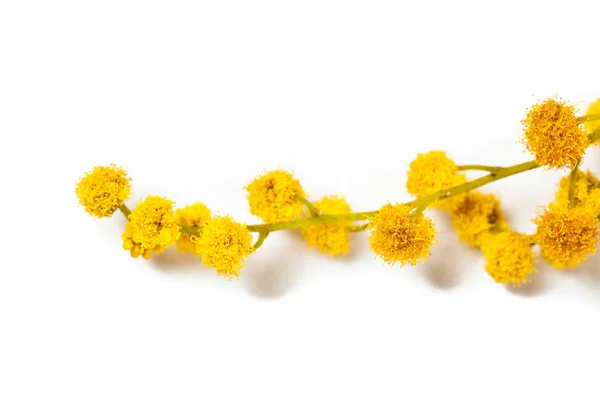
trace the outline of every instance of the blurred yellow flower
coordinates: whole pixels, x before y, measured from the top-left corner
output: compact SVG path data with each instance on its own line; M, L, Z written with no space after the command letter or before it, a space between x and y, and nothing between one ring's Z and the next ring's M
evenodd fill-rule
M410 168L407 174L406 188L409 193L419 198L429 195L437 191L467 182L464 174L460 173L456 164L448 157L444 151L431 151L423 154L418 154L415 160L410 163Z
M589 133L591 133L599 129L600 129L600 119L595 119L597 120L587 121L584 124L584 125L586 129ZM600 114L600 98L595 101L595 102L591 103L588 109L587 110L586 115Z
M532 239L526 235L521 234L513 231L505 231L503 232L486 235L485 240L482 240L481 247L486 263L485 269L488 273L496 282L504 284L510 284L514 286L519 286L529 281L529 276L537 271L534 265L535 254L532 250Z
M452 222L460 240L465 242L474 247L480 247L480 235L491 230L504 230L507 226L499 199L493 194L485 194L478 191L471 191L454 204L451 213Z
M202 257L203 263L208 267L214 268L218 274L230 279L234 277L239 278L240 271L245 265L246 259L253 252L252 241L252 237L246 226L235 221L226 215L225 217L216 217L205 222L202 228L202 233L197 239L197 251Z
M334 256L347 254L350 247L349 229L353 226L353 222L344 222L342 223L335 223L315 225L309 226L301 230L304 239L311 247L316 248L321 252ZM343 214L352 212L350 206L344 198L339 196L328 196L313 204L323 215L332 214Z
M305 197L305 193L299 182L291 173L281 170L272 170L258 177L246 186L250 208L250 212L267 223L286 221L300 217L303 211L303 204L297 200L297 196Z
M206 205L200 202L195 203L195 204L178 209L175 212L175 222L181 227L201 227L205 222L211 218L211 212ZM197 254L196 237L200 235L200 233L196 234L182 233L176 243L178 252Z
M578 170L576 177L574 195L574 202L573 206L579 208L587 208L596 213L600 213L600 181L589 171L584 171ZM568 175L560 180L553 204L558 207L567 208L569 207L569 196L570 176Z

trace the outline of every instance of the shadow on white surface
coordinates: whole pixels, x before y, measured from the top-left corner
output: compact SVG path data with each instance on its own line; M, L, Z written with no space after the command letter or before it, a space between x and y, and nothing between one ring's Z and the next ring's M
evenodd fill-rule
M297 282L302 271L303 257L297 256L306 253L306 245L300 241L298 235L292 232L283 232L270 236L259 250L248 259L248 263L241 273L241 286L251 294L259 298L272 299L280 297L287 293Z
M584 261L581 266L572 270L566 270L565 272L574 274L581 275L582 279L585 279L592 283L596 286L600 286L600 252L597 251L596 254Z
M461 248L462 244L450 243L446 240L440 240L440 244L434 248L432 254L427 262L421 268L424 277L430 284L439 289L450 290L455 288L462 282L466 275L468 269L465 260L465 254L470 249Z
M173 274L185 274L214 273L214 270L205 267L201 262L201 258L192 254L177 252L175 247L170 247L163 252L152 256L150 262L153 267L162 272Z
M586 260L578 267L571 269L558 270L561 274L573 277L580 281L583 287L592 292L596 297L600 299L600 252L596 252L596 254Z
M465 244L459 241L448 217L445 213L435 210L431 213L436 222L437 227L440 233L437 236L438 244L432 247L432 252L427 262L420 266L420 270L427 282L436 288L444 290L451 290L457 287L467 276L471 267L469 267L473 261L473 251Z
M525 297L536 297L546 292L552 288L552 279L550 267L543 262L539 262L537 268L537 272L531 276L531 282L522 286L514 287L510 285L505 285L506 290L513 294Z
M319 257L328 262L349 264L363 259L365 254L372 254L368 244L368 232L366 231L350 234L350 248L347 254L340 256L330 256L327 254L320 253L317 249L309 247L305 242L299 230L293 230L280 233L281 234L289 235L290 240L294 240L302 245L298 248L300 252L312 254Z

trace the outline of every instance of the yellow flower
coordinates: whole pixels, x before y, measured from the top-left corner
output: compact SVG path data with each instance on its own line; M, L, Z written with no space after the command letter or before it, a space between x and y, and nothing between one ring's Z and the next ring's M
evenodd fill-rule
M466 182L466 177L460 173L456 164L448 157L444 151L431 151L424 154L418 154L417 158L411 162L406 184L407 191L418 198L426 196L440 190L461 184Z
M574 198L574 202L573 206L579 208L587 208L596 213L600 213L600 181L589 171L583 171L579 170L577 174L575 185ZM564 208L568 208L569 204L569 197L570 175L561 178L559 185L553 204L558 207Z
M110 217L129 197L131 193L131 180L125 171L113 164L106 166L99 166L95 167L77 182L76 191L80 203L90 215L98 217Z
M302 229L301 232L306 242L312 247L317 248L320 252L328 254L332 256L347 254L350 246L349 230L353 225L350 221L343 223L336 223L316 225L310 226ZM313 204L322 214L341 214L350 213L351 209L348 203L343 197L335 196L328 196Z
M266 173L260 176L246 186L250 208L250 212L262 219L267 223L286 221L299 217L302 213L303 209L303 205L297 200L297 196L305 197L305 193L299 182L291 173L281 170L275 170Z
M420 214L413 217L408 206L401 204L385 204L371 221L369 228L371 232L369 239L369 244L374 253L384 261L393 265L398 262L401 266L407 263L413 265L427 259L430 254L430 248L434 243L436 231L432 220Z
M150 258L151 252L160 253L166 248L174 244L179 237L180 233L179 227L175 222L175 217L173 213L173 202L162 197L158 196L147 196L131 213L124 232L122 236L124 249L129 250L132 257L136 258L140 255L147 259Z
M584 125L586 129L589 133L591 133L599 129L600 129L600 119L595 119L597 120L589 121L585 122ZM587 110L586 115L600 114L600 98L598 99L592 103Z
M194 204L175 210L175 222L181 227L201 227L205 222L211 218L211 211L202 203L198 202ZM199 234L182 233L176 243L178 252L182 252L196 254L197 247L195 242L196 238Z
M586 208L578 208L566 209L551 206L535 220L537 230L534 239L540 245L544 258L553 266L560 269L575 267L589 255L595 253L597 245L598 227L597 214Z
M202 261L207 267L211 267L215 269L219 275L229 278L235 277L239 277L239 272L244 266L247 258L253 250L251 242L252 238L246 226L235 221L226 215L225 217L216 217L205 222L203 226L202 233L197 240L198 253L202 256Z
M481 242L481 249L485 258L486 262L485 268L488 273L496 282L516 286L529 282L528 276L537 271L534 265L534 261L535 255L532 250L532 241L528 236L512 231L506 231L489 235Z
M453 208L451 214L452 223L461 241L463 241L474 247L479 247L481 239L481 235L492 230L502 230L506 228L506 223L500 202L494 194L484 194L478 191L470 191L459 201L453 204Z
M131 225L128 222L125 227L125 231L122 235L124 249L130 251L131 257L136 258L141 255L145 259L150 259L152 253L151 249L147 248L142 248L141 243L134 242L133 237L133 230Z
M582 157L586 148L590 144L586 133L575 115L575 107L560 99L549 98L542 102L533 105L522 122L524 129L524 137L523 141L526 147L535 157L536 162L553 168L574 167Z

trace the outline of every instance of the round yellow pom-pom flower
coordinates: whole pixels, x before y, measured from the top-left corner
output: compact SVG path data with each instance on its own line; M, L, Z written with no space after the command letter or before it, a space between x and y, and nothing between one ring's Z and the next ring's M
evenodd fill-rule
M574 202L573 206L579 208L587 208L596 213L600 213L600 181L589 171L578 171L576 177L574 195ZM570 176L565 176L560 181L554 201L554 205L563 208L568 208L569 204L569 196Z
M113 164L106 166L96 166L77 182L76 191L80 203L90 215L98 217L110 217L129 197L131 193L131 180L125 171Z
M543 257L553 266L560 269L575 267L589 255L595 253L597 247L598 225L597 214L586 208L578 208L566 209L551 206L535 220L537 230L534 237L536 242L540 245Z
M227 278L239 277L239 272L244 266L247 258L253 250L251 242L252 238L246 226L235 221L226 215L225 217L216 217L205 222L203 226L202 233L197 240L198 253L202 256L203 263L208 267L214 268L218 274Z
M448 157L444 151L431 151L424 154L418 154L417 158L411 162L409 171L407 173L407 178L406 187L408 192L418 198L426 196L440 190L461 184L466 182L466 177L460 173L456 164Z
M411 215L409 206L401 204L385 204L377 213L375 217L371 220L369 228L371 232L369 239L369 244L374 253L387 263L393 264L397 263L414 265L419 262L424 261L429 257L431 247L435 240L436 231L432 220L420 214L415 216Z
M286 221L299 217L303 211L303 204L298 201L298 197L305 197L305 193L299 182L291 173L281 170L275 170L266 173L260 176L246 186L251 213L257 216L267 223Z
M469 192L457 202L453 203L453 208L451 214L452 223L458 235L460 240L465 242L474 247L480 247L481 235L492 230L501 230L506 228L506 223L499 199L493 194L485 194L478 191Z
M350 247L349 229L354 225L350 222L336 223L315 225L303 228L301 232L306 242L312 247L317 248L320 252L328 254L332 256L347 254ZM341 214L350 213L351 209L348 203L343 197L335 196L328 196L313 204L322 214Z
M140 255L147 259L151 257L151 252L160 253L166 248L174 244L179 237L180 233L180 227L176 224L173 209L173 202L160 196L147 196L131 213L122 236L124 249L129 250L132 257L136 258Z
M194 204L175 210L175 222L181 227L201 227L205 222L211 218L211 211L205 204L198 202ZM197 247L195 241L192 241L192 236L199 236L199 234L182 233L176 243L178 252L192 253L196 254Z
M488 273L496 282L504 284L510 284L514 286L519 286L529 281L528 277L537 271L534 265L535 254L532 250L532 241L528 236L512 231L507 231L489 235L481 242L481 249L486 261L485 269Z
M523 141L527 148L535 157L536 162L553 168L574 167L582 157L589 142L587 135L582 126L575 115L575 107L559 99L550 98L534 105L528 112L526 118L522 121L524 129L524 137Z
M597 120L587 121L584 124L584 125L586 129L589 133L591 133L599 129L600 129L600 119L595 119ZM591 104L587 110L586 115L589 115L600 114L600 98Z

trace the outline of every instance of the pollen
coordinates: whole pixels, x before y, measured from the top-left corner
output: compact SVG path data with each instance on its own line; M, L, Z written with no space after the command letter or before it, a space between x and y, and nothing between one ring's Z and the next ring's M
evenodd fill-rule
M461 241L465 242L474 247L479 247L481 243L482 235L491 231L502 230L506 229L506 223L499 199L493 194L487 194L477 191L470 191L460 201L453 203L453 208L451 212L451 217L453 225Z
M503 284L509 284L513 286L519 286L530 281L530 275L537 271L534 265L535 254L532 250L532 241L529 236L512 231L505 231L485 236L487 238L481 242L481 248L486 262L485 267L486 272L497 282Z
M542 255L553 267L561 269L575 267L590 255L595 253L597 247L598 227L597 214L586 208L578 208L566 209L551 206L535 220L537 228L534 238L541 248Z
M600 119L590 121L586 121L584 124L586 130L590 133L591 133L599 129L600 129ZM588 107L586 115L589 115L600 114L600 98L599 98Z
M524 134L523 141L528 151L534 155L537 163L553 168L574 167L582 157L589 142L587 135L582 125L575 116L576 110L574 106L560 99L549 98L532 106L528 111L525 119L521 121L523 125Z
M589 209L593 212L600 214L600 181L589 171L583 171L579 170L576 176L573 206L577 208L585 208ZM569 207L569 196L570 176L567 175L560 180L553 204L564 209Z
M79 199L80 205L91 215L100 218L105 217L109 217L131 196L131 180L123 169L113 164L106 166L98 166L93 168L91 172L86 173L77 183L75 192Z
M195 204L178 209L175 212L175 222L181 227L202 227L204 223L211 218L211 212L207 206L200 202L195 203ZM196 247L197 237L201 234L182 233L176 243L178 252L180 252L196 254L197 245Z
M377 213L370 223L369 227L371 234L369 238L369 244L374 253L385 262L394 265L398 263L402 266L406 264L415 265L419 262L426 261L430 254L430 249L435 240L436 232L433 221L421 214L417 215L411 215L411 210L408 206L401 204L385 204Z
M131 213L122 236L124 249L129 250L132 257L136 258L140 255L147 259L150 258L152 252L157 254L162 252L166 248L174 244L180 235L179 227L176 223L173 211L173 202L165 198L158 196L147 196Z
M208 267L214 268L218 274L230 279L234 277L239 278L240 271L245 265L246 260L253 250L252 243L252 237L246 226L237 222L230 217L226 216L222 217L216 217L203 223L202 233L198 238L196 243L197 247L197 251L202 257L203 263Z
M310 247L314 248L323 253L333 256L344 255L348 253L350 246L349 230L353 226L352 222L346 222L342 223L336 223L315 225L304 228L301 231L303 237ZM350 204L342 197L333 195L325 197L313 204L323 214L345 214L351 212Z
M287 221L300 217L303 211L303 204L297 200L297 196L305 197L305 193L299 181L289 172L282 170L273 170L258 177L249 184L245 188L248 193L248 200L250 207L250 212L267 223Z
M407 178L406 187L408 192L418 198L426 196L443 189L452 187L466 182L466 178L464 174L460 173L457 166L453 160L448 157L444 151L430 151L430 152L418 155L415 160L411 162ZM442 208L444 208L442 203L449 204L447 199L436 204Z

